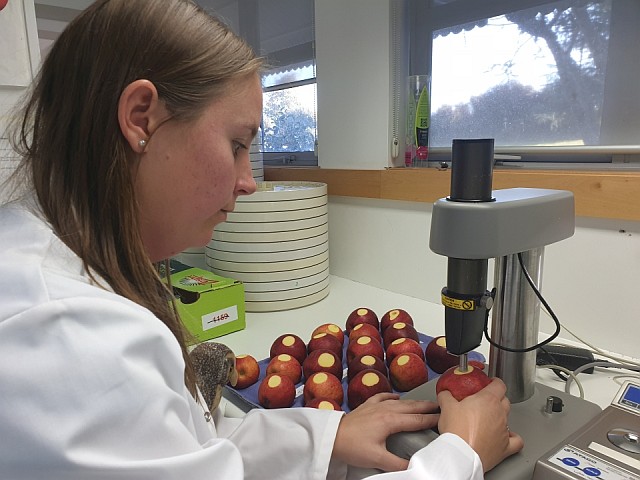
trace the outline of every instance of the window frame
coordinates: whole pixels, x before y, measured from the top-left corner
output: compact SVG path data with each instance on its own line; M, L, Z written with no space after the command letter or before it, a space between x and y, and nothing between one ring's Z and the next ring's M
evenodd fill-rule
M432 6L433 0L409 0L409 24L411 32L409 54L409 75L432 74L432 64L433 32L450 27L476 22L512 11L538 7L548 4L558 3L558 0L486 0L482 3L475 0L454 0L442 5ZM554 169L640 169L640 139L636 145L616 145L551 147L541 146L496 146L496 166ZM451 147L430 147L429 162L418 166L443 167L451 161ZM602 121L611 122L612 132L621 122L615 120L615 114L608 113L613 120L603 117ZM640 72L640 67L629 66L629 72ZM610 51L615 51L615 47L609 46ZM640 121L635 124L640 127Z

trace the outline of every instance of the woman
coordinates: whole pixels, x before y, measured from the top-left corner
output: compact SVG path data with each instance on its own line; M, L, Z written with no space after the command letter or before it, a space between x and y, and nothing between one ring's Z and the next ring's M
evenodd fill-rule
M521 439L505 428L509 405L502 382L496 380L482 392L458 404L447 392L439 398L442 414L435 414L435 403L398 401L395 395L379 395L348 415L311 409L254 410L242 421L224 418L218 410L210 416L199 395L180 324L155 265L190 246L207 244L215 225L223 221L238 197L255 191L247 149L261 122L262 96L259 77L261 62L244 42L189 0L99 0L76 18L59 37L46 58L16 127L14 144L23 159L15 176L13 201L0 208L0 267L3 273L0 296L0 477L11 479L139 479L344 478L347 464L396 472L387 478L476 478L522 447ZM385 437L398 431L431 428L437 424L442 435L408 462L386 451Z

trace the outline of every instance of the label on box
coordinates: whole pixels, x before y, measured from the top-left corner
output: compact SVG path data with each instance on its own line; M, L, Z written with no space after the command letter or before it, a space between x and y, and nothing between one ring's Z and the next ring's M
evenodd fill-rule
M233 306L210 313L201 317L202 321L202 330L205 331L236 320L238 319L238 310L237 305L233 305Z

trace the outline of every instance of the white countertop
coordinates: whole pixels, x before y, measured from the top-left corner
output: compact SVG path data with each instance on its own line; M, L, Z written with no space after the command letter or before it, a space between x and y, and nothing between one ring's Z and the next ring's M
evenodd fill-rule
M431 336L444 335L444 307L438 304L376 288L339 277L331 276L330 293L326 298L314 304L297 309L275 312L246 314L246 329L213 340L227 345L237 354L252 354L258 361L268 357L271 344L281 334L292 333L301 337L305 342L309 339L314 328L324 323L334 323L344 328L347 315L357 308L365 307L375 311L380 317L390 309L401 308L412 314L417 330ZM583 385L586 399L598 404L603 408L607 407L617 392L621 381L613 378L621 373L620 369L606 372L597 369L594 375L583 374L579 378ZM564 383L549 369L538 369L536 381L564 391ZM243 413L228 403L225 408L227 415L236 416ZM488 360L489 354L489 344L484 340L478 349ZM577 395L578 390L574 381L571 392Z

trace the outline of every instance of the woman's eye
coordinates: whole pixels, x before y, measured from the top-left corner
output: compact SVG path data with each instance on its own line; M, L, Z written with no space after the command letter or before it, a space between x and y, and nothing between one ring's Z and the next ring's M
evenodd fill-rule
M239 142L235 141L233 145L233 150L234 156L237 156L242 149L247 149L246 145L243 144Z

